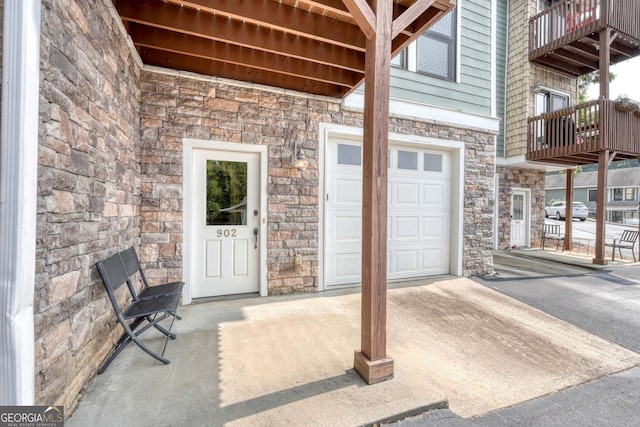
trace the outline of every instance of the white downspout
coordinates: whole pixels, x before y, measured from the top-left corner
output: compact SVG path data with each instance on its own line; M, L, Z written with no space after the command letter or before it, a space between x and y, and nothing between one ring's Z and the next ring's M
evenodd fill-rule
M0 385L0 405L34 405L34 322L33 305L35 282L35 256L38 152L40 33L40 21L41 7L40 0L5 0L3 16L2 87L0 149Z

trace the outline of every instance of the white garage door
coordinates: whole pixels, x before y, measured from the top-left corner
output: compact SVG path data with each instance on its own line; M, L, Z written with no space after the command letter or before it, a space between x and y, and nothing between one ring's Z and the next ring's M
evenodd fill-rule
M389 155L388 194L388 244L387 265L388 279L399 279L449 273L450 247L451 181L451 157L448 152L398 145L390 145ZM360 142L346 139L342 140L334 138L327 145L327 158L325 252L325 287L361 283L361 233L362 151Z

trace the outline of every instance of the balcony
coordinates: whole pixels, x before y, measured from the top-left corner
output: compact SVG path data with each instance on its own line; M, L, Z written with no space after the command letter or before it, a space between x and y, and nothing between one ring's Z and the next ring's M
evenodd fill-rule
M620 160L637 159L640 154L640 106L635 102L601 99L528 119L527 160L554 164L574 166L598 163L598 153L604 150L610 150L614 161Z
M612 42L610 48L610 63L614 64L640 55L640 0L564 0L533 16L529 22L529 60L561 72L576 76L583 75L599 69L600 30L608 28L612 31Z

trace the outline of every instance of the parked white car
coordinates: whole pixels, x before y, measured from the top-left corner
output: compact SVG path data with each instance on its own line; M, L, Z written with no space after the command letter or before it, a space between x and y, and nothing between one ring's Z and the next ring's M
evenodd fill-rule
M545 217L554 217L558 220L565 219L566 215L566 201L558 201L553 203L545 208ZM586 221L588 214L588 209L584 203L580 202L573 202L573 209L572 216L582 221Z

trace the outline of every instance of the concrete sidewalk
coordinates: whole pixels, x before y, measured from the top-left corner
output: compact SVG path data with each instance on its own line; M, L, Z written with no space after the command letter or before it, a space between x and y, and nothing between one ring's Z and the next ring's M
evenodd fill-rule
M464 278L443 278L427 282L405 283L403 287L388 290L388 355L395 360L395 379L368 387L353 370L353 351L359 348L360 295L353 291L327 292L315 295L246 299L185 306L178 311L184 318L173 326L179 338L169 343L166 356L173 361L169 366L159 363L131 344L104 373L93 381L67 426L105 426L124 425L149 426L256 426L356 426L397 419L448 404L453 412L468 417L503 408L640 364L640 356ZM163 342L150 334L152 347L161 348Z
M500 250L494 251L494 259L496 255L502 258L521 259L548 262L552 262L558 264L551 268L562 270L563 266L575 267L591 271L607 270L636 264L631 256L626 253L624 258L617 257L613 262L609 253L607 259L607 265L593 264L593 254L587 253L564 251L546 248L547 249L521 248L510 250Z

